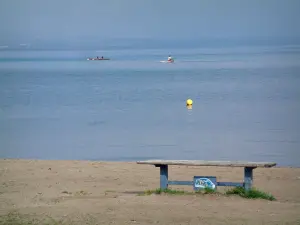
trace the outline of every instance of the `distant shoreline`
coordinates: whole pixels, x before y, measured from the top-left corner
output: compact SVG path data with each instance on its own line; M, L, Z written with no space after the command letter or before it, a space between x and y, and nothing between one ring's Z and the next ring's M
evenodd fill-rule
M0 161L24 161L33 162L31 161L42 162L85 162L94 163L92 162L105 163L135 163L138 161L148 160L155 159L162 159L160 158L150 158L146 157L148 158L138 158L135 160L119 160L113 159L109 160L107 159L103 160L89 159L49 159L29 158L0 158ZM293 168L297 169L298 167L300 170L300 166L282 166L277 164L274 168ZM220 161L231 161L229 160L217 160ZM240 161L244 161L246 160L242 160ZM181 159L184 160L186 159ZM259 162L261 161L256 161Z

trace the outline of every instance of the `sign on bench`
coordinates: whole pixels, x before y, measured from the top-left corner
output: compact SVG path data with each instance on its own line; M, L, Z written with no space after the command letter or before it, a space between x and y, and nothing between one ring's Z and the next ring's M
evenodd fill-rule
M193 185L195 191L206 187L210 188L215 189L219 186L228 186L243 187L247 190L252 189L253 177L253 169L260 167L263 168L268 168L276 166L276 163L272 162L253 162L231 161L214 161L192 160L149 160L145 161L137 161L137 164L144 164L153 165L160 168L160 188L164 189L168 188L168 185ZM194 176L193 181L168 181L168 165L174 165L197 166L208 166L231 167L244 167L244 182L217 182L216 177L210 176Z
M209 188L215 190L217 187L217 181L216 177L212 176L194 176L193 183L194 190L197 191L202 189Z

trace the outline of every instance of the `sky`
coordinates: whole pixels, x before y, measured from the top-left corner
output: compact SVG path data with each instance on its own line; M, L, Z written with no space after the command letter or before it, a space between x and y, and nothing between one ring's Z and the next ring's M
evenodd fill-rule
M300 37L300 0L180 0L164 0L160 1L150 0L0 0L0 46L10 42L27 43L32 43L42 40L54 40L58 42L65 40L78 41L117 38L147 38L170 39L227 38L287 37L291 38Z

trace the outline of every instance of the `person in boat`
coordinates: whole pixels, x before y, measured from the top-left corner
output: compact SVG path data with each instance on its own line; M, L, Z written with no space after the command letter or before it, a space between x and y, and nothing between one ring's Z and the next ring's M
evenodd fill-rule
M168 57L168 62L170 62L174 61L172 57L171 56L170 54Z
M102 55L101 59L105 59L104 58Z

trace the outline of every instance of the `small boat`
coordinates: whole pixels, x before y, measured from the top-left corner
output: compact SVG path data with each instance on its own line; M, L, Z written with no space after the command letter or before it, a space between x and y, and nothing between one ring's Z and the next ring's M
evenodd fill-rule
M167 61L159 61L162 63L174 63L174 60L169 60L171 61L165 60Z
M111 60L109 58L105 58L101 57L102 58L96 57L98 58L87 58L87 60Z
M172 55L169 55L167 61L159 61L162 63L174 63L174 59L170 56Z

